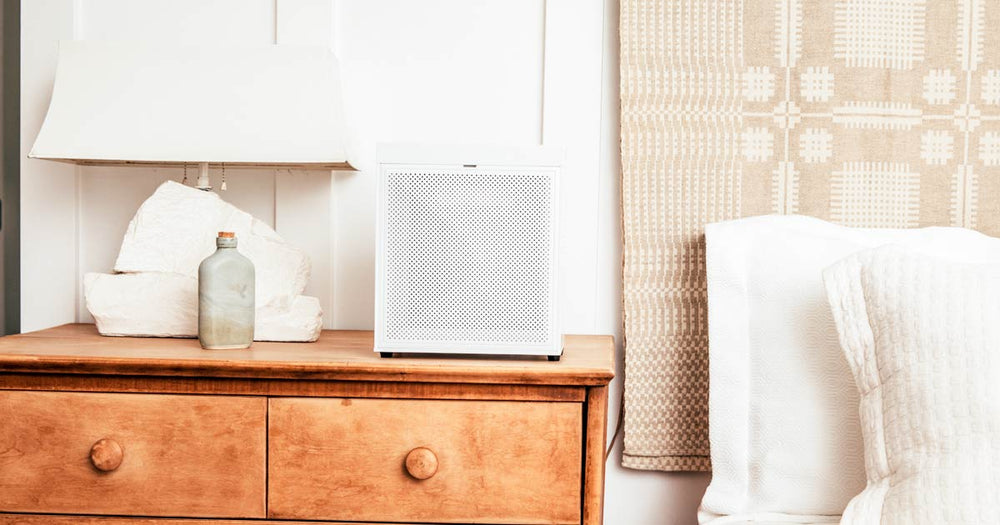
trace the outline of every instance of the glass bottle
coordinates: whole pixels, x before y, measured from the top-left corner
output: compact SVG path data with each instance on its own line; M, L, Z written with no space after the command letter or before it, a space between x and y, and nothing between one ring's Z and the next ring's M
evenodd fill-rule
M219 232L216 242L217 250L200 264L198 281L199 297L198 333L201 346L206 349L241 349L250 347L253 341L255 312L255 273L253 263L236 249L238 240L233 232Z

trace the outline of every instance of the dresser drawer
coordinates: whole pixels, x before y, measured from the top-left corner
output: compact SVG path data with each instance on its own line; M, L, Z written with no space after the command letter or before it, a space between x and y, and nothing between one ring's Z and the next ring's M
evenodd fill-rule
M583 425L581 403L370 399L270 399L269 420L269 469L268 512L270 518L375 521L491 523L580 523Z
M0 391L0 511L167 516L218 517L265 517L266 398L242 397Z

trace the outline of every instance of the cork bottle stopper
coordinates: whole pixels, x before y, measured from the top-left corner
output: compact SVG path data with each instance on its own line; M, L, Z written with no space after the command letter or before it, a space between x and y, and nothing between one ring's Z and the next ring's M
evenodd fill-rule
M233 232L229 232L221 231L223 232L218 232L218 237L221 238L235 238L235 233Z

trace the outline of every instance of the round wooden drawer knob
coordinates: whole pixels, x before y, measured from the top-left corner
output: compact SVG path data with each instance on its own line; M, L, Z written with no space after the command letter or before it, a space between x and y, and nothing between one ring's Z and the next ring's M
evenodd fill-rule
M118 468L122 462L124 455L124 451L120 444L111 439L103 438L96 442L92 447L90 451L90 458L94 467L103 472L109 472Z
M405 462L405 466L408 473L414 478L420 480L424 480L433 476L438 471L438 460L435 454L430 450L423 447L419 447L410 451L406 457Z

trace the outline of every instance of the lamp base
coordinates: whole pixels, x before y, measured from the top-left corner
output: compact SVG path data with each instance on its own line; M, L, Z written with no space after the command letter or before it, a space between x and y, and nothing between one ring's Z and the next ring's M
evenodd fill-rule
M209 175L209 162L201 162L199 165L199 174L195 188L204 191L211 191L212 189L210 182Z

